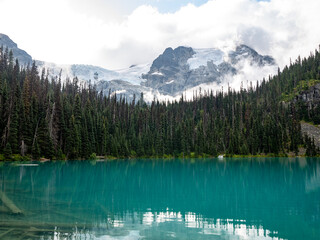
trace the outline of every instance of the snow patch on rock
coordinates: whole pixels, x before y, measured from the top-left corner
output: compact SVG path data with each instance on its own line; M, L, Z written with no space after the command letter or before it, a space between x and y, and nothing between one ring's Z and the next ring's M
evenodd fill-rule
M163 76L164 74L160 72L155 72L150 75L154 75Z
M170 84L174 82L174 80L172 80L165 83L166 84Z

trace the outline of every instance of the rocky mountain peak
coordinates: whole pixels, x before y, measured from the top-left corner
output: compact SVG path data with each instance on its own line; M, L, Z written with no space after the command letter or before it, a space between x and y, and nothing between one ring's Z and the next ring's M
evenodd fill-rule
M260 55L260 54L253 49L246 45L243 44L236 47L235 51L231 51L229 54L229 57L232 64L236 64L241 60L244 58L251 58L252 63L257 64L260 66L269 65L273 65L275 64L275 60L271 57L267 55L265 56Z
M167 48L159 57L154 60L149 72L142 75L142 78L147 80L141 84L143 85L157 90L161 93L167 95L174 95L179 94L185 90L204 84L215 83L220 84L224 77L236 75L239 72L241 72L241 64L237 64L243 61L249 61L250 65L262 67L276 64L273 58L269 56L263 56L261 55L251 48L245 45L238 45L234 51L227 52L220 49L213 48L209 49L193 49L189 47L179 47L175 49Z
M153 72L161 70L163 68L167 68L172 69L182 65L186 63L189 58L195 53L192 48L188 47L184 47L180 46L175 49L169 48L165 49L165 51L159 57L154 60L151 67L150 72Z

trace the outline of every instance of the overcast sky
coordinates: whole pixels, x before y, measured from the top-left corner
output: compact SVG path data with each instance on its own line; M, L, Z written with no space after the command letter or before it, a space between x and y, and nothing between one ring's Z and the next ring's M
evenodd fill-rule
M299 55L306 56L318 46L320 42L319 14L320 0L273 0L267 1L243 0L111 0L0 0L0 33L6 34L17 43L19 47L27 51L33 58L58 63L72 63L96 65L110 69L126 68L131 65L150 62L161 53L167 47L176 47L181 45L202 48L226 46L232 46L242 43L249 45L261 53L273 55L281 66L289 62L290 56L293 60Z

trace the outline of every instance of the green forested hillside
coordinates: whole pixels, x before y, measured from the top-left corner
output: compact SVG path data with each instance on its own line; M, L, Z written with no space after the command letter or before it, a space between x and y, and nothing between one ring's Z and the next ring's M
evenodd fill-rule
M320 80L320 55L317 50L308 59L299 59L267 81L264 80L260 86L252 82L253 87L236 92L231 89L227 93L217 92L198 92L193 101L185 101L182 96L178 102L166 103L155 101L148 105L143 100L128 102L120 96L104 96L91 86L85 88L78 83L77 79L61 81L58 76L55 80L48 79L45 70L39 75L36 65L21 70L18 62L14 60L11 53L1 47L0 54L0 151L6 158L12 158L18 154L36 159L41 157L61 159L65 158L72 159L87 158L93 155L120 157L163 157L167 155L184 157L215 156L219 154L240 155L252 155L267 154L284 155L289 152L298 153L299 147L305 147L309 156L317 155L317 151L312 139L301 135L300 120L314 121L315 124L320 117L319 105L315 104L310 107L303 102L294 100L301 85L313 81Z

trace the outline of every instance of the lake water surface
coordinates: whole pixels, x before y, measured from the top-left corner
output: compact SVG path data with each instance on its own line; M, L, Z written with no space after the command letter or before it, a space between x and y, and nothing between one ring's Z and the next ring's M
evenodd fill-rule
M38 165L20 165L7 163L0 166L0 195L8 200L21 210L23 214L13 214L12 210L0 198L0 239L193 239L298 239L320 239L320 159L296 158L260 158L254 159L162 160L122 160L98 162L92 161L76 161L39 163Z

